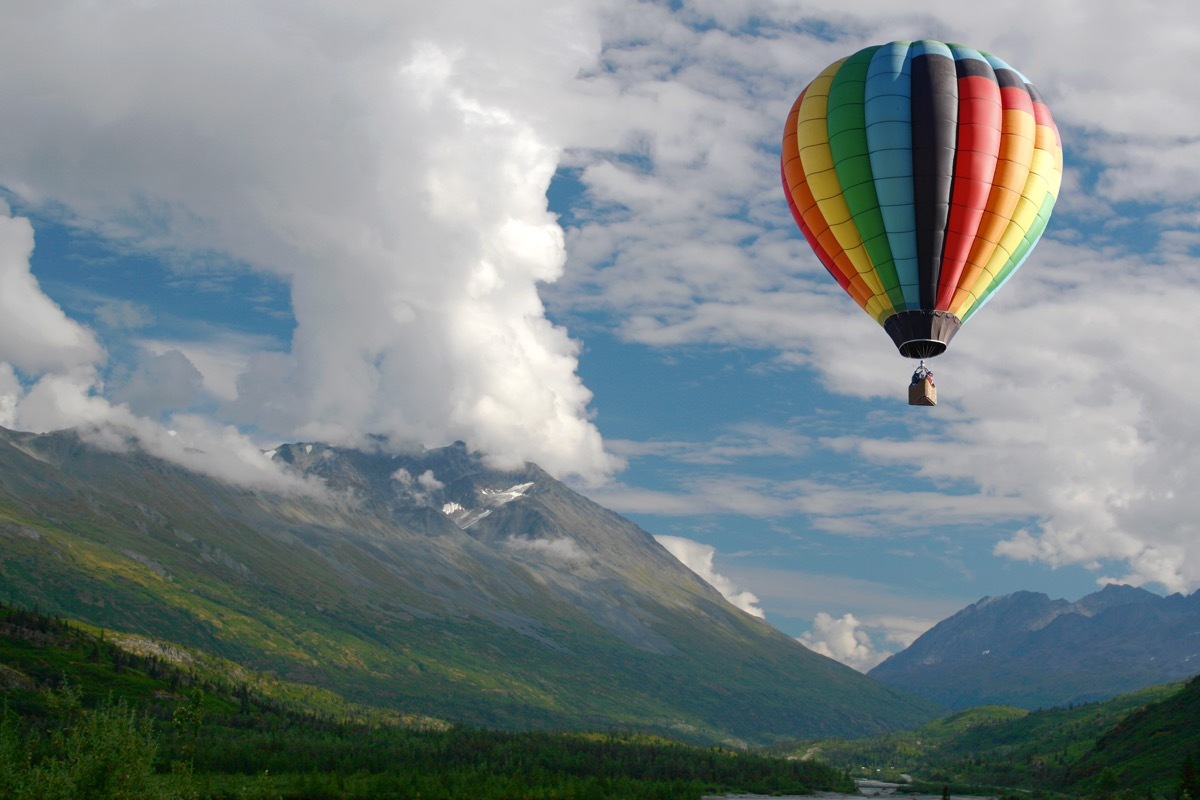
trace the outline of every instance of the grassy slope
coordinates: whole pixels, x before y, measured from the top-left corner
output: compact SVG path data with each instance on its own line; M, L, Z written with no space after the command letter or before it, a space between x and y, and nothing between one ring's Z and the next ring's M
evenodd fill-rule
M1104 702L1030 712L1008 706L987 706L966 710L927 724L918 729L866 739L805 742L791 749L796 754L812 753L859 776L899 780L904 773L936 790L943 784L1071 794L1094 792L1101 773L1109 767L1125 787L1144 797L1147 791L1167 793L1173 790L1182 758L1200 747L1200 677L1188 683L1154 687Z
M404 718L351 704L330 693L255 676L237 665L189 649L125 634L101 633L79 624L0 606L0 713L9 727L14 711L36 762L56 756L39 730L72 726L90 713L63 705L64 693L47 689L65 683L77 688L84 708L96 708L117 699L156 718L160 765L188 763L188 783L203 796L246 796L360 798L425 796L485 798L521 796L572 797L688 798L710 791L803 792L852 789L844 774L823 766L687 746L654 738L585 734L512 734L453 728L435 720Z
M548 728L625 726L695 734L698 739L721 739L720 727L752 740L759 725L788 726L818 734L846 728L845 717L856 713L856 682L822 661L797 665L793 646L767 637L737 639L711 635L683 616L660 621L692 656L652 653L621 646L595 624L563 608L555 638L561 649L549 649L530 637L470 618L411 619L401 623L367 606L319 614L290 596L252 585L233 588L204 574L167 579L111 547L29 520L18 521L25 531L37 531L39 539L7 536L0 568L0 583L7 592L63 614L84 617L99 625L158 636L165 632L190 645L210 649L255 669L275 671L287 679L329 687L343 687L358 701L487 726ZM726 697L734 683L760 693L766 708L728 703ZM170 563L169 557L116 532L109 539ZM690 687L690 710L672 705L665 698L680 695L683 686ZM868 708L859 719L848 723L867 731L879 724ZM294 586L319 586L319 579L296 574ZM884 689L900 708L910 701L900 693ZM332 591L325 601L331 608L340 601ZM925 711L919 703L911 703L914 715ZM709 651L720 652L721 658L704 659Z
M109 627L153 635L169 630L177 640L213 651L256 669L272 670L289 679L329 686L352 684L360 701L426 711L435 709L471 724L503 724L511 716L524 716L533 726L566 724L570 718L650 718L669 715L670 709L636 694L617 698L603 680L581 675L580 700L574 709L564 709L557 691L540 690L538 683L567 679L554 674L564 668L561 654L547 653L531 638L468 618L394 620L387 613L353 604L314 567L282 552L255 560L279 565L280 574L264 576L261 584L233 584L217 565L193 571L174 569L169 580L121 551L133 549L160 564L177 565L179 558L121 526L68 532L31 519L13 521L39 537L7 537L0 567L0 583L11 596L26 597L43 607ZM539 674L517 675L503 666L536 659ZM273 587L302 587L310 603ZM590 632L585 629L575 647L588 646ZM608 666L635 672L647 664ZM611 662L612 655L603 651L588 655ZM480 692L490 697L487 709L477 703ZM234 542L223 543L230 552L240 555ZM506 653L505 663L498 664L494 652Z
M359 518L355 528L334 528L345 520L315 517L313 509L297 503L289 520L254 513L256 498L143 457L110 458L66 453L77 472L101 479L68 481L52 463L12 461L0 467L0 556L0 598L16 598L92 624L169 638L293 681L335 689L355 701L484 726L529 729L632 727L705 742L763 742L803 732L812 735L864 734L900 727L933 717L932 705L879 685L803 648L757 620L688 598L653 608L649 624L675 646L664 653L629 646L574 605L563 602L531 573L509 568L518 577L501 584L480 565L478 574L452 572L437 563L406 564L405 532ZM461 583L465 595L485 593L519 622L508 626L421 590L438 570ZM473 556L485 550L478 542L444 539L439 547L474 547Z
M1179 766L1188 754L1200 752L1200 676L1188 682L1179 692L1133 712L1097 741L1093 748L1071 766L1067 773L1067 779L1071 784L1086 787L1094 786L1105 767L1113 769L1123 785L1137 785L1169 788L1178 776Z

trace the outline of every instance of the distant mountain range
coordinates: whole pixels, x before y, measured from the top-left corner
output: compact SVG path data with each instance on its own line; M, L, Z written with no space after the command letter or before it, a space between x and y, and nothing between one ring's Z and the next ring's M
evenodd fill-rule
M474 725L513 729L584 728L649 730L699 742L763 743L789 737L858 736L916 726L940 712L933 703L884 685L816 653L733 606L638 527L576 493L532 464L511 472L491 469L462 445L399 454L341 449L315 443L289 444L264 455L325 487L318 495L252 490L205 477L134 449L120 453L95 446L72 430L39 435L0 430L0 598L98 625L192 646L286 680L326 687L353 701Z
M1146 687L1181 680L1200 674L1200 593L1165 597L1131 586L1111 585L1076 602L1053 600L1044 594L1023 591L1000 597L985 597L933 627L903 651L892 656L867 673L872 677L955 710L990 704L1005 704L1032 709L1105 699Z

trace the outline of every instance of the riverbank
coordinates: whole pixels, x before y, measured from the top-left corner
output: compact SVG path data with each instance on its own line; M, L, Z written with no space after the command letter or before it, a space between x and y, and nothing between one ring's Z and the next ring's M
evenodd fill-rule
M855 782L859 790L856 794L848 794L832 792L817 792L813 795L802 795L780 796L747 794L729 795L705 795L701 800L812 800L817 797L821 800L861 800L865 797L896 797L905 800L943 800L943 795L898 793L901 784L865 780ZM955 795L950 795L950 800L998 800L994 797L986 797Z
M791 795L787 796L769 795L751 795L747 794L731 795L704 795L701 800L813 800L817 797L821 800L860 800L869 795L820 792L814 795ZM921 794L906 794L901 796L907 800L943 800L943 795ZM955 795L951 795L949 800L998 800L994 797L986 797Z

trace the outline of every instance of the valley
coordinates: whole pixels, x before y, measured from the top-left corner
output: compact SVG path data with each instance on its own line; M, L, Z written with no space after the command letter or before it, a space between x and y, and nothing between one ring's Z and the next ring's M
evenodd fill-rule
M960 712L909 731L855 740L806 740L750 750L697 746L631 729L522 733L480 729L353 704L326 690L291 684L190 648L100 629L6 604L0 607L0 682L4 699L0 739L0 797L44 797L31 787L51 779L75 786L98 780L96 768L114 776L92 786L88 798L122 797L135 785L138 797L338 798L434 797L482 800L492 797L690 798L812 795L836 798L889 793L906 797L1032 797L1059 800L1096 797L1175 798L1196 779L1195 763L1200 754L1200 681L1156 687L1101 703L1031 712L1013 708L981 708Z

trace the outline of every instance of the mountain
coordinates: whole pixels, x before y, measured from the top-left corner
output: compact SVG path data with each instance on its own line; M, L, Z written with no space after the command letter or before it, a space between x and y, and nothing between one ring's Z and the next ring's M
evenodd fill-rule
M1164 597L1130 586L1110 585L1076 602L1053 600L1043 594L1023 591L1000 597L985 597L930 629L905 650L892 656L869 672L870 676L956 710L986 704L1007 704L1029 709L1098 700L1130 692L1143 687L1186 679L1200 672L1200 593Z
M647 730L701 742L758 743L799 736L855 736L912 726L936 716L937 707L823 657L733 606L638 527L581 496L531 463L518 470L493 470L462 445L397 454L342 449L311 443L285 445L267 454L309 485L308 491L250 489L206 477L138 450L101 447L74 430L37 435L0 430L0 597L75 619L192 646L279 678L335 690L348 700L472 725L513 729L620 728Z

